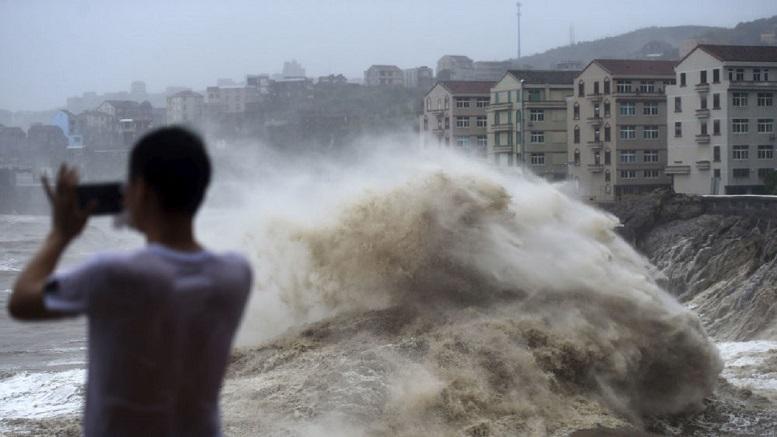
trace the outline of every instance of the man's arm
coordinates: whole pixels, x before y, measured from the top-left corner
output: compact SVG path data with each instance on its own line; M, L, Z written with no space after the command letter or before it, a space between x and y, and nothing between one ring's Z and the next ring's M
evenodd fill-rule
M17 319L28 320L61 317L62 313L46 309L44 302L44 288L49 277L54 271L63 253L71 241L79 235L85 226L90 208L86 210L80 208L77 200L76 187L78 183L78 174L76 170L67 167L63 164L58 171L56 186L53 190L45 177L41 180L52 208L52 229L36 254L27 264L18 277L8 303L8 310L11 316Z

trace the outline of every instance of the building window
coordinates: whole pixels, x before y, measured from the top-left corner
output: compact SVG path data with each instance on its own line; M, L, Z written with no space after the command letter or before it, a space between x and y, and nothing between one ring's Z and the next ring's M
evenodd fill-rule
M487 117L485 116L478 116L476 120L476 126L481 128L486 127L487 127Z
M533 102L543 101L542 100L542 90L538 89L529 89L528 92L528 101Z
M530 142L535 144L544 143L544 131L531 131L530 136Z
M700 109L707 109L707 101L708 103L707 96L705 95L701 96L700 97Z
M717 136L721 135L721 125L720 120L713 120L713 135Z
M652 179L659 178L660 176L660 169L647 169L643 171L643 177Z
M492 93L492 100L493 104L499 104L499 92L496 92Z
M426 107L427 111L431 111L431 100L432 99L428 98L426 100Z
M701 123L700 121L700 135L703 136L707 136L708 134L708 126L706 121L702 121Z
M595 119L599 119L600 117L600 105L597 103L596 102L593 106L594 112L594 117Z
M601 164L600 153L599 151L595 151L594 156L594 165L598 165L597 166Z
M580 142L580 130L579 126L575 126L573 132L573 140L574 144L579 144Z
M620 139L626 140L635 139L636 137L636 130L635 126L631 125L626 125L628 126L621 126L620 129Z
M538 109L530 109L530 121L544 121L544 110Z
M610 117L611 106L609 101L605 101L603 105L604 109L604 116L605 118Z
M457 109L458 108L469 108L470 106L470 99L466 98L456 97L455 100Z
M702 84L707 84L707 71L705 70L701 70L700 73L700 78L699 83Z
M744 81L744 70L743 68L740 68L736 69L736 75L735 80L738 81Z
M445 129L449 129L450 127L450 118L447 117L444 119L445 121L444 125Z
M619 114L623 116L631 116L636 115L636 104L633 102L624 102L620 104Z
M611 178L611 173L609 169L605 169L605 171L604 178L605 182L610 182ZM607 192L609 192L609 184L607 184L606 187Z
M478 98L476 101L476 107L479 108L484 108L488 106L489 104L489 99L487 98Z
M658 110L659 105L658 102L645 102L643 106L643 115L648 115L653 116L658 115L659 111Z
M721 170L719 169L714 169L713 173L713 177L717 179L720 179L721 175Z
M713 83L719 83L720 81L720 69L713 69Z
M461 147L467 147L469 144L469 137L463 136L460 136L456 137L456 144Z
M655 163L659 162L659 152L655 150L647 150L643 151L643 161L647 163Z
M757 104L757 106L765 107L768 106L773 106L773 94L771 93L758 93Z
M769 80L769 71L768 69L764 69L763 72L763 80L768 82Z
M674 112L678 113L682 112L682 101L681 97L675 97L674 104Z
M757 119L757 133L763 133L770 134L774 132L774 119Z
M486 147L487 145L487 136L478 136L477 139L477 145L480 147Z
M579 97L583 97L585 94L585 90L584 83L583 81L579 81L578 86L578 95Z
M611 163L611 152L609 149L605 149L604 158L604 164L606 165L610 165Z
M739 179L745 179L750 177L750 169L748 168L734 168L732 172L733 173L733 177Z
M632 91L631 81L625 80L620 80L616 81L616 92L619 93L631 93Z
M459 128L466 128L470 127L470 122L469 117L458 116L457 118L456 116L456 127Z
M646 139L658 139L659 135L659 130L658 126L644 126L643 131L643 138Z
M744 134L748 133L749 129L748 119L732 119L732 132L736 134Z
M732 147L732 158L735 160L745 160L749 159L749 146L745 145L736 145Z
M732 101L732 105L736 107L742 107L747 106L747 93L735 92L733 95Z
M599 83L600 82L596 81L594 83L594 92L593 90L594 95L598 95L600 94Z
M530 157L530 161L532 165L545 165L545 154L543 153L531 153Z
M573 119L575 120L579 120L580 116L580 108L578 103L576 101L573 106Z
M605 94L609 94L610 92L610 82L609 78L605 78L603 83L604 93Z
M775 169L769 168L760 168L756 171L758 172L757 174L759 179L764 179L768 177L771 173L775 171Z
M637 171L635 170L621 170L620 173L620 178L623 179L635 179L637 176Z
M674 127L674 136L678 138L681 137L682 137L682 122L675 122Z
M753 69L752 73L753 81L761 81L761 70L759 69Z
M594 131L594 141L595 143L599 143L601 140L601 131L599 128L595 128Z
M580 151L579 149L575 149L574 152L574 164L575 166L579 166L580 165L581 157Z
M607 142L611 141L611 126L610 128L609 124L606 124L604 128L604 141Z
M713 93L713 109L720 109L720 95L719 93L715 93L714 95Z
M757 155L758 159L773 159L774 157L774 146L772 145L759 145L757 151Z
M636 156L636 152L634 151L620 151L620 163L636 163L637 161Z
M720 146L714 146L713 151L713 161L716 162L720 162L721 158L721 150Z
M685 87L686 85L686 73L680 73L680 87Z

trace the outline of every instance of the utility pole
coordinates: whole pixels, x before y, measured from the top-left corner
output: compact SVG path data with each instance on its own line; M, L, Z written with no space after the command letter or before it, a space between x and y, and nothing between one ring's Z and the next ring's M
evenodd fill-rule
M522 6L520 2L516 2L517 12L517 60L521 59L521 6Z

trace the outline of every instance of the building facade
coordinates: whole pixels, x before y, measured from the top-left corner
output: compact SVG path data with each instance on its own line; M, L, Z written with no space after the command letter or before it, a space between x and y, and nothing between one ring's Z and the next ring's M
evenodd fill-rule
M487 117L486 110L488 106L490 89L496 84L490 81L443 81L438 83L424 96L424 110L420 120L422 147L455 147L467 153L485 158L487 150Z
M666 172L671 175L675 192L699 194L735 194L758 193L763 190L763 179L770 170L777 169L775 130L777 118L777 46L727 46L702 44L696 47L676 67L676 85L667 87L667 96L670 107L668 124L671 131L668 142L668 165Z
M492 87L490 95L490 103L487 109L487 135L489 160L500 166L521 166L551 180L565 179L567 174L567 116L566 99L572 95L574 78L578 75L579 71L531 70L510 70Z
M403 72L404 82L404 86L410 88L420 88L426 90L430 89L435 84L434 74L432 69L426 66L422 66L420 67L405 69Z
M404 75L402 70L395 65L371 65L364 73L364 85L369 86L400 86L404 85Z
M260 98L260 89L253 86L212 86L206 88L208 110L210 114L233 114L246 112L246 107L256 103Z
M203 120L204 106L204 97L198 93L190 91L182 91L171 96L167 97L166 117L167 123L174 124L199 125Z
M580 197L595 202L612 202L625 195L642 193L669 186L671 182L665 171L667 160L667 105L664 89L675 82L674 69L676 61L651 60L612 60L598 59L588 64L574 81L574 96L568 99L567 115L569 178L574 182Z

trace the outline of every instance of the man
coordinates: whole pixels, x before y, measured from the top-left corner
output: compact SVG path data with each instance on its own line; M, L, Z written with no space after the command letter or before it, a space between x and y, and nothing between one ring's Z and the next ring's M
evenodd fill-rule
M132 252L100 254L69 272L52 274L66 248L84 230L90 207L79 209L76 193L78 172L63 165L59 171L54 189L44 178L44 186L52 207L52 228L38 252L19 275L9 302L9 311L14 318L27 320L54 318L84 314L88 317L89 363L83 430L85 436L221 436L218 397L233 337L240 321L251 285L251 270L245 259L235 254L216 254L203 248L194 236L193 221L210 180L211 166L203 144L198 137L180 128L164 128L148 134L132 149L123 201L132 227L145 236L148 245Z

